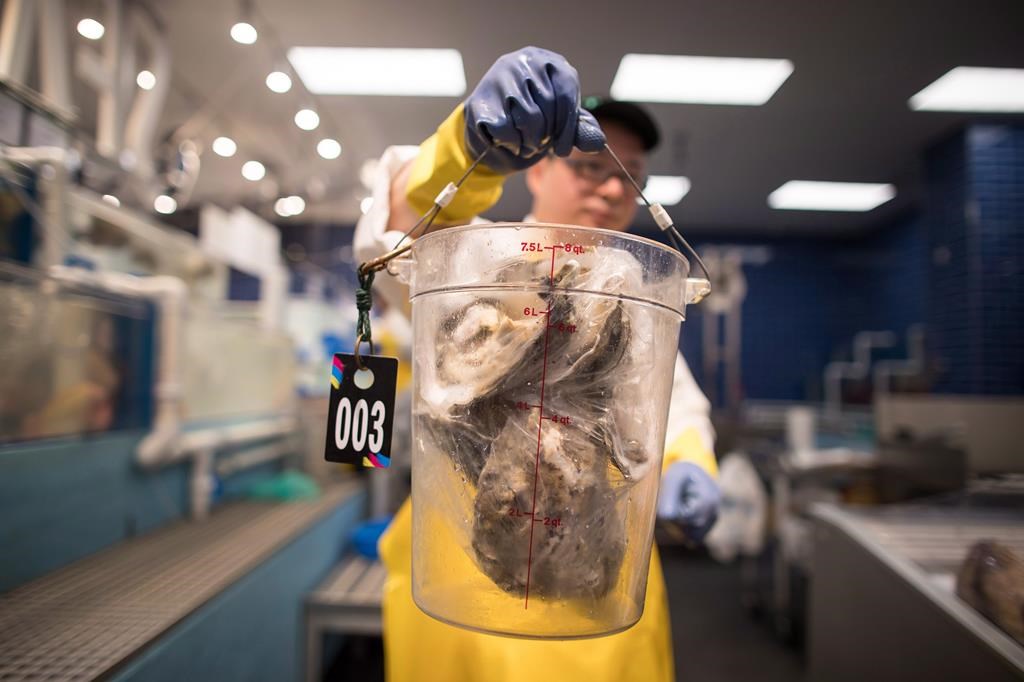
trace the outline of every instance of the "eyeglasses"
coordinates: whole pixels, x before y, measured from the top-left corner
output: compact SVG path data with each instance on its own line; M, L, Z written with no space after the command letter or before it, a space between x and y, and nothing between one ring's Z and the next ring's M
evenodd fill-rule
M627 174L620 168L610 163L606 163L597 158L562 158L561 160L570 166L579 178L597 186L602 185L613 177L618 178L627 193L638 194ZM642 187L646 186L647 178L646 174L634 173L634 177L637 183Z

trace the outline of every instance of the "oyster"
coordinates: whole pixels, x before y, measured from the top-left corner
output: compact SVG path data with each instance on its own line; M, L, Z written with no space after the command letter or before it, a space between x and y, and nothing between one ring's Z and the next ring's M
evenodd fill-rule
M429 441L432 446L450 457L456 470L463 473L470 484L475 485L489 455L492 444L502 430L513 407L510 403L496 397L476 401L464 406L455 406L443 415L421 414L416 415L419 436Z
M519 596L525 592L529 572L530 594L551 598L598 597L608 592L615 583L624 557L625 543L623 523L616 505L616 490L609 482L608 452L588 432L570 425L543 425L539 437L537 413L510 418L493 445L492 453L480 475L474 509L472 545L478 565L502 590Z
M956 594L1020 643L1024 645L1024 560L1009 547L993 540L982 540L973 545L958 572L956 586Z
M549 291L532 298L537 303L525 307L520 317L499 300L485 298L474 301L451 314L440 324L436 338L437 358L437 381L443 387L457 387L459 395L455 403L462 404L491 396L500 391L513 391L539 379L539 366L546 352L555 355L564 351L571 335L545 334L547 320L562 320L564 324L574 324L575 317L570 296ZM571 260L561 268L554 278L544 278L541 285L555 287L569 286L580 270L577 262Z
M552 384L565 384L580 388L587 387L610 378L609 374L620 365L629 342L630 334L629 320L620 302L616 302L606 310L605 316L587 315L585 311L577 311L576 318L582 320L583 328L574 330L571 334L572 338L562 357L551 363L550 380Z

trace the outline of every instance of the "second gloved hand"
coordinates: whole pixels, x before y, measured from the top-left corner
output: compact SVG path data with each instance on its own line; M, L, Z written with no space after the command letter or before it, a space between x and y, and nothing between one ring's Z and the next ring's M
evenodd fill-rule
M483 163L495 171L506 174L526 168L542 158L549 148L558 156L568 156L575 145L584 151L598 151L603 148L605 138L597 122L590 113L580 107L580 86L576 70L559 54L538 47L527 47L502 56L492 65L465 102L466 141L469 152L475 158L492 143L496 146L484 158Z
M692 542L702 542L717 520L720 501L720 493L717 483L703 468L691 462L676 462L668 467L662 478L657 512L660 519L677 523Z

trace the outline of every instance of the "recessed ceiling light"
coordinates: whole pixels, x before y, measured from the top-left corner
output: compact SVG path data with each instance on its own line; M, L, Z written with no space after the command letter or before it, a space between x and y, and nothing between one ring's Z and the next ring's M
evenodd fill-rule
M767 203L774 209L837 211L868 211L892 199L897 195L893 184L807 181L793 180L784 184L770 194Z
M137 84L141 89L148 90L152 90L156 83L156 78L154 74L146 69L138 73L136 80Z
M954 68L909 99L910 109L926 111L1012 112L1024 112L1024 69L967 67L962 66Z
M309 91L315 94L445 96L460 96L465 93L466 85L462 57L458 50L451 49L295 47L288 50L288 57L293 67Z
M267 75L265 82L268 88L275 93L285 93L291 90L292 84L291 78L286 73L279 71L274 71Z
M666 206L671 206L679 203L688 192L691 186L690 180L683 176L667 176L651 175L644 188L644 194L651 203L659 203ZM638 204L643 202L638 196Z
M363 215L367 214L373 206L374 201L372 196L368 196L363 198L360 202L360 210Z
M220 136L215 139L212 144L212 148L215 153L223 157L231 157L237 152L237 145L230 137Z
M111 204L116 207L120 207L120 201L115 195L105 194L101 196L104 201Z
M99 22L91 18L83 18L77 25L77 30L79 34L88 39L93 40L99 40L105 34L105 27Z
M244 178L251 181L259 181L265 176L266 172L265 166L258 161L251 160L244 163L241 171Z
M177 202L173 197L163 194L156 197L154 201L154 208L157 212L165 215L174 213L177 207Z
M785 59L760 59L640 54L626 54L622 59L610 90L612 97L619 100L653 102L740 105L764 105L794 70L793 63Z
M232 39L241 44L249 45L255 43L258 37L258 33L254 26L246 22L238 22L231 27L230 32Z
M302 197L296 195L292 195L287 197L282 197L276 200L274 207L275 212L282 217L287 217L301 214L305 210L306 204Z
M319 125L320 121L318 114L314 111L310 109L302 109L295 114L294 120L296 125L300 128L308 131L316 129Z
M324 158L330 160L338 158L340 156L342 149L340 144L338 141L331 138L325 138L320 140L317 146L317 150L319 155Z

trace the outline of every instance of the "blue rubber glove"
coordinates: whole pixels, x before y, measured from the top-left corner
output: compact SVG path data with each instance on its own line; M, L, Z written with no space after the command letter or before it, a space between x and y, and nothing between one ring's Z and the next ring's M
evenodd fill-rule
M576 70L559 54L538 47L527 47L502 56L492 65L465 102L466 146L474 159L492 142L496 145L481 162L494 171L505 174L524 169L541 160L549 149L559 156L568 156L574 146L589 152L602 150L606 138L594 117L580 106L580 86Z
M669 466L662 478L658 502L658 518L678 523L691 541L700 543L711 529L717 520L720 501L719 487L712 477L701 467L691 462L677 462Z

